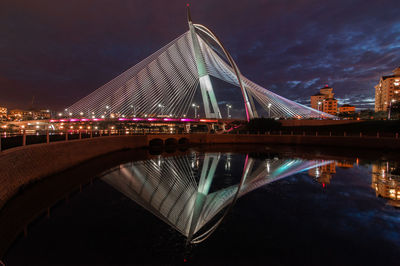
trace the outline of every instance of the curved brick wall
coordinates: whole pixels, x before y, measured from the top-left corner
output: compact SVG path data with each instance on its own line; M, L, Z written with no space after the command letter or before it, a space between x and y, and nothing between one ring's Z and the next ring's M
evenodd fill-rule
M8 199L14 195L21 186L25 185L47 176L51 175L98 156L119 150L137 148L146 146L147 142L146 136L112 136L110 137L100 137L88 139L77 140L73 140L66 142L56 142L48 144L39 144L20 147L4 151L0 153L0 209Z

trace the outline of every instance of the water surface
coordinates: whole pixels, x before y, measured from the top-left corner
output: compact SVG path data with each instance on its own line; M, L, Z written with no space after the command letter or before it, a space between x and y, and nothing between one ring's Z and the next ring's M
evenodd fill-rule
M94 161L88 169L72 173L79 180L86 180L77 192L70 193L49 210L48 215L43 215L30 222L26 228L27 236L21 234L9 248L4 258L6 265L47 264L61 263L66 264L86 263L107 264L210 264L317 265L398 265L400 246L400 190L399 163L389 156L376 154L349 155L343 156L339 151L300 151L290 147L242 147L238 149L216 148L212 150L192 149L185 152L146 155L147 159L125 159L97 172L93 167L102 160ZM46 186L41 193L44 199L46 192L50 186Z

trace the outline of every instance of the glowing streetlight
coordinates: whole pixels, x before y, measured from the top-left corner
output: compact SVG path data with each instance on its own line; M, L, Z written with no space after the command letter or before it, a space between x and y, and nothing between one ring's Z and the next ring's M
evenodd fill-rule
M271 118L271 108L272 104L270 102L267 107L268 107L268 115L269 113L268 118Z
M195 114L195 118L197 118L197 110L199 107L200 106L194 103L192 105L193 109L194 107Z
M322 103L321 101L318 101L318 111L320 111L320 107ZM321 114L318 115L321 116ZM320 118L321 118L321 117L320 116Z
M227 110L227 114L228 118L231 118L230 111L230 110L232 107L232 105L228 104L226 104Z
M162 116L164 113L164 108L165 106L161 104L158 104L159 109L160 107L160 112Z

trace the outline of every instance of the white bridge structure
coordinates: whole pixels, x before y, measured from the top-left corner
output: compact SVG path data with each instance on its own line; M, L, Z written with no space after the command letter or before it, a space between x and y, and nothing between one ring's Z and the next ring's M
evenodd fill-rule
M117 190L140 205L179 232L187 238L187 243L198 243L203 241L211 235L222 221L238 198L260 187L291 175L330 163L332 161L278 158L263 160L257 160L246 156L240 181L238 184L231 184L224 187L212 186L218 179L225 178L222 174L216 174L217 168L223 166L225 171L230 171L231 162L228 157L221 160L224 155L220 153L208 153L201 155L195 154L172 157L161 157L149 160L127 163L104 175L101 179Z
M333 118L333 116L289 100L266 89L243 76L232 57L221 42L211 30L203 25L193 23L188 7L188 18L189 30L148 57L66 109L66 114L71 117L107 118L128 117L154 117L158 116L189 117L189 112L194 108L201 108L194 101L195 93L200 89L202 101L202 114L207 118L222 118L219 104L216 96L211 77L227 82L235 87L243 100L245 115L247 120L258 117L256 102L267 112L269 117L282 118Z

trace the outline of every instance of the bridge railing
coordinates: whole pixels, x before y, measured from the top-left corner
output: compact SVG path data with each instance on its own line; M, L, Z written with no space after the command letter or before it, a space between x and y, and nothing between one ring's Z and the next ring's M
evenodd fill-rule
M159 132L148 130L116 130L90 130L50 131L43 131L30 134L25 131L22 133L2 133L0 136L0 152L5 150L27 145L45 143L51 143L61 141L67 141L90 138L124 135L137 135L172 134L217 134L213 132L194 132L186 133L182 131L166 132ZM399 139L399 133L385 132L371 132L365 133L361 132L329 131L316 131L284 130L256 131L238 130L240 131L225 133L232 135L254 135L287 136L318 137L347 137L370 138L386 138Z

